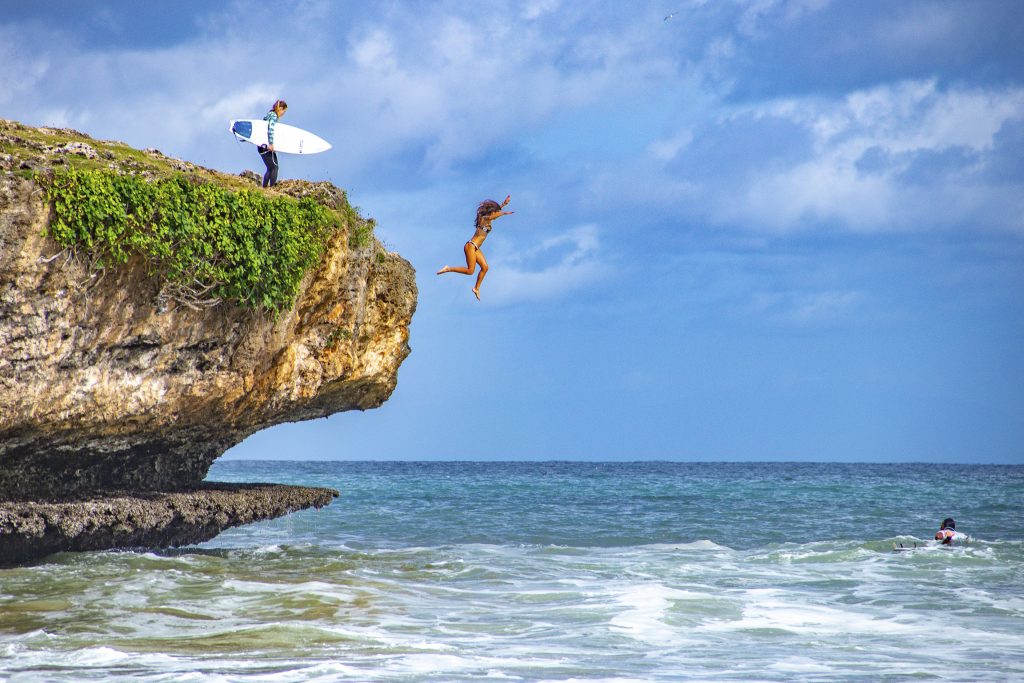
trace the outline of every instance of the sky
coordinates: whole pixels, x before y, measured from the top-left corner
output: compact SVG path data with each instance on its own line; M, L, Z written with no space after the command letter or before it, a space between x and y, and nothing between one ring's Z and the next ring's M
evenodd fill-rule
M230 450L231 459L413 460L737 460L1020 463L1024 461L1024 19L1018 0L845 0L385 1L169 2L39 0L6 4L0 16L0 116L29 124L67 127L233 173L264 169L255 151L228 134L229 118L260 118L279 96L290 104L285 122L316 132L334 145L327 154L281 158L281 178L330 179L377 225L377 238L414 264L420 296L396 390L384 407L266 429ZM434 271L460 262L479 201L508 195L515 214L497 220L483 250L491 266L477 302L468 277Z

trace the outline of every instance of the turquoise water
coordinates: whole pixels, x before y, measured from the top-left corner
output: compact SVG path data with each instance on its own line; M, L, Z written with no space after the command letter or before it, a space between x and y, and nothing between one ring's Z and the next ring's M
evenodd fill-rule
M774 464L398 463L223 462L215 464L209 479L335 486L343 495L328 507L226 532L203 546L160 552L107 552L57 555L32 567L0 570L0 681L711 681L1024 680L1024 466ZM893 553L892 543L926 543L946 515L976 539L971 545Z

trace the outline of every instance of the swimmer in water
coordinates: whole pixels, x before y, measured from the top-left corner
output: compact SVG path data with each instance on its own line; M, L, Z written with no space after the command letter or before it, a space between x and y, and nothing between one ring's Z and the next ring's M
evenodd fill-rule
M944 545L952 545L953 540L957 536L955 520L952 518L945 518L940 525L940 530L935 535L935 540L940 541Z

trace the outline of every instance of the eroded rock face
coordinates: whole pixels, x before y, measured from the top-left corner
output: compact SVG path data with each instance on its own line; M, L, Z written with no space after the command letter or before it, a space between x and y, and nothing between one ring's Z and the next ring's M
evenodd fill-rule
M51 214L43 192L8 155L0 161L0 500L31 500L89 496L103 490L172 491L197 486L217 456L255 431L281 422L311 419L346 410L375 408L385 401L396 387L398 367L409 353L408 336L417 294L412 266L374 240L368 246L352 248L345 230L333 237L319 266L307 275L294 308L277 317L225 303L196 310L162 298L158 282L139 261L98 273L63 251L45 233ZM328 204L342 195L334 186L293 181L280 185L282 192L316 196ZM80 146L68 145L64 153L82 153Z

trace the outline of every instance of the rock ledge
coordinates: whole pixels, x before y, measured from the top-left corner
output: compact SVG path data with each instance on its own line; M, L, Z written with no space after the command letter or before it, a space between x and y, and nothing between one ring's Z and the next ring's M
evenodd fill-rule
M80 500L56 502L0 502L0 566L11 566L33 561L57 552L98 550L112 548L141 548L174 547L207 541L227 528L278 517L307 507L322 508L340 494L335 489L266 484L205 483L189 491L108 494Z

